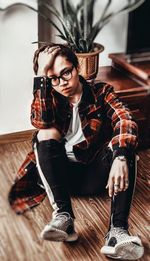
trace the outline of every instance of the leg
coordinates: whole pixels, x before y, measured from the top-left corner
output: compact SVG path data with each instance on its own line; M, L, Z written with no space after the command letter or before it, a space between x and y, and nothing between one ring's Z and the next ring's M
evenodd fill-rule
M108 179L112 161L112 153L110 149L104 146L103 150L99 153L94 161L89 165L84 165L80 163L70 163L72 168L72 172L71 170L72 175L68 176L69 186L71 190L74 194L85 195L90 195L99 194L105 191L105 187ZM118 195L113 197L111 201L111 216L110 220L109 231L111 226L118 227L123 227L124 229L128 229L128 218L132 200L133 196L136 176L135 162L136 163L135 159L135 155L132 155L132 158L128 159L129 177L129 186L127 190L123 192L118 193Z
M136 174L136 164L135 155L131 155L133 156L128 160L129 174L129 185L128 189L124 192L120 192L118 195L113 197L111 204L111 215L110 230L107 234L106 239L106 243L104 247L102 247L101 252L107 255L112 258L125 260L126 259L135 260L139 258L143 255L144 251L141 240L138 236L130 236L127 230L128 226L128 218L132 201L134 190ZM93 163L87 166L82 167L82 181L80 177L78 177L78 181L72 183L73 189L75 184L79 184L77 192L83 195L88 195L99 194L104 191L106 186L111 166L112 160L112 151L105 147L97 156ZM79 171L77 173L81 174Z
M108 146L104 146L103 150L99 153L93 162L87 165L79 163L69 162L69 169L71 169L71 175L69 175L67 180L68 182L68 186L70 189L70 193L72 194L84 196L88 196L99 195L105 193L106 191L105 187L106 187L107 182L111 165L112 155L112 154L111 150L106 147Z
M131 260L135 260L139 258L143 255L144 251L141 240L138 236L131 236L128 232L128 218L130 210L134 192L136 177L137 170L136 167L136 159L134 154L129 160L128 158L129 178L129 186L127 190L123 192L119 192L117 196L113 196L111 203L111 216L110 221L109 230L106 236L106 241L105 245L101 248L101 252L109 257L116 259L127 260L125 259Z
M37 164L40 176L44 185L49 199L52 206L54 210L53 215L57 213L64 212L68 212L73 217L74 217L71 205L70 195L68 194L65 182L66 163L66 159L67 160L63 142L61 141L61 137L59 133L56 129L53 128L48 130L40 130L37 137L40 142L35 143L34 146Z
M46 190L48 197L53 208L54 209L52 221L47 225L45 227L41 234L42 238L49 240L60 241L73 241L77 239L77 235L74 230L74 225L73 220L74 216L71 204L71 199L66 186L65 175L67 171L67 159L63 141L61 140L61 136L57 130L53 128L53 129L39 131L37 138L39 139L34 144L34 150L39 174Z
M118 195L112 197L111 204L111 215L109 228L110 230L111 226L118 227L123 227L124 229L128 229L128 218L130 210L133 197L134 193L135 184L136 180L136 174L137 172L136 167L136 163L135 154L133 154L128 160L129 178L129 186L127 190L123 192L118 193Z

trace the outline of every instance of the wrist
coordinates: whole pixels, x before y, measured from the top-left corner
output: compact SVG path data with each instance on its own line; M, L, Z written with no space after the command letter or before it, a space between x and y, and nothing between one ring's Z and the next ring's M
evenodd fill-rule
M45 69L39 68L37 74L38 77L46 77L47 75L47 70L44 68Z
M117 149L113 151L113 159L114 159L119 156L125 156L126 159L129 159L133 154L134 156L135 152L132 148L122 147L121 147L117 148Z

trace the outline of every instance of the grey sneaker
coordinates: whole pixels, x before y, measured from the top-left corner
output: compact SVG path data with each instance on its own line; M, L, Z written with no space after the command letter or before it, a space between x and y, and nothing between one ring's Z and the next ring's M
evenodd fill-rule
M106 240L105 245L101 248L101 252L109 257L116 259L126 260L135 260L141 258L144 253L144 249L140 238L137 236L130 236L127 230L124 229L119 227L112 227L106 236Z
M74 227L74 222L73 218L71 218L70 214L66 212L61 212L63 213L59 213L54 217L53 218L50 223L47 224L41 233L41 237L46 240L55 241L63 241L72 242L77 240L78 238L78 234L75 232Z

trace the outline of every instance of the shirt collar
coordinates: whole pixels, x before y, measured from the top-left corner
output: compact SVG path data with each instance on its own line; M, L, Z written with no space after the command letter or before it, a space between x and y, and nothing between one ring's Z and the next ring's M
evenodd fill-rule
M92 89L92 85L91 87L88 82L81 76L79 74L79 79L82 84L83 88L83 93L81 98L81 102L79 102L86 105L87 104L94 104L96 100L96 97ZM54 97L55 98L56 98L58 102L62 103L63 105L67 104L65 105L69 104L68 98L62 95L53 89L52 88L52 93Z
M82 84L83 88L83 92L81 100L81 103L88 104L94 104L96 100L95 94L94 93L92 89L92 85L91 87L90 84L81 76L79 76L80 81Z

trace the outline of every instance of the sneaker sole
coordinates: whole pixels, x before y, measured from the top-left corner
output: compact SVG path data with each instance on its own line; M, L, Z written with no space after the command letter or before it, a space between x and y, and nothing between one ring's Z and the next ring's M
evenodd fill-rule
M59 242L64 241L69 242L73 242L78 240L78 235L75 231L74 233L69 235L65 232L60 230L54 229L50 229L52 230L44 231L41 233L41 238L46 240L53 241L57 241Z
M118 259L127 260L134 260L138 259L142 257L144 253L144 247L132 242L133 243L129 242L131 243L127 243L124 245L118 245L115 249L111 247L108 246L104 246L101 250L101 254L102 253L106 255L111 258ZM112 253L113 252L115 253Z

